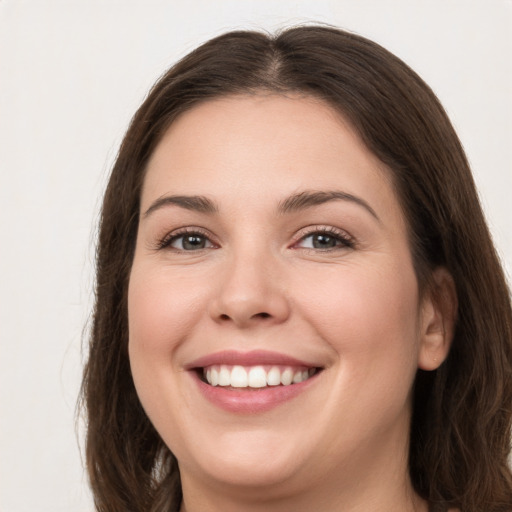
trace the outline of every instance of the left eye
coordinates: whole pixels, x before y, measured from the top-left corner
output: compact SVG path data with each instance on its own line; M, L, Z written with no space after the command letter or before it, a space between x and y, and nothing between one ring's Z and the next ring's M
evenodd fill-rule
M185 234L179 235L173 238L169 244L169 246L179 250L191 251L204 249L205 248L213 247L213 245L207 237L198 233L189 233Z
M319 249L327 250L339 247L351 247L352 245L349 240L340 235L326 232L317 232L308 235L302 238L297 245L297 246L302 248Z

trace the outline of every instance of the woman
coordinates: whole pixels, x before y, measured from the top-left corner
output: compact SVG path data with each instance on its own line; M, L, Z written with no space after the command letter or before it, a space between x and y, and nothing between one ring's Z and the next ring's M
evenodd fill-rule
M96 308L83 390L88 415L87 465L98 511L360 510L497 512L512 510L512 479L507 463L510 434L512 312L506 284L487 229L464 153L445 112L428 86L401 61L371 41L333 28L299 26L272 37L254 32L233 32L214 39L188 55L161 78L137 112L124 139L105 194L98 247Z

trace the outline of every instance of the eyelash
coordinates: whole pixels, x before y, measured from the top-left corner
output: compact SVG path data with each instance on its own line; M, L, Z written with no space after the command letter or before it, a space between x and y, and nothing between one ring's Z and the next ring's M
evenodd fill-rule
M346 232L333 227L319 226L313 226L315 227L308 228L306 232L303 232L298 240L293 244L296 246L308 238L317 235L324 235L333 238L336 242L340 242L340 245L335 247L322 249L314 248L301 248L305 250L325 252L333 251L341 249L353 249L355 246L355 240Z
M355 240L347 233L334 227L318 226L314 226L303 232L296 242L293 243L292 248L318 252L327 252L342 249L353 249L355 246ZM214 248L218 246L211 240L211 236L205 231L199 228L193 228L187 227L175 232L171 232L161 239L157 244L157 250L170 249L178 251L189 252L195 252L182 249L172 248L171 245L179 239L188 235L196 236L207 240ZM333 238L336 242L340 242L339 246L323 249L303 247L297 247L301 242L315 235L323 235ZM208 246L208 249L213 248Z
M158 250L170 248L178 251L188 252L186 250L173 248L170 245L177 240L186 236L195 236L203 238L207 240L214 246L217 245L211 241L211 236L205 231L201 229L196 227L192 228L187 227L174 232L168 234L158 242L157 247Z

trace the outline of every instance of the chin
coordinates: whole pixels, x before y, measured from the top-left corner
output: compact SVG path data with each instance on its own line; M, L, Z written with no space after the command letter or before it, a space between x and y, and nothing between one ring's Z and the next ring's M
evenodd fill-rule
M247 489L254 488L274 487L293 479L294 474L300 471L306 465L304 459L307 458L304 453L297 453L297 447L301 443L287 441L273 431L262 431L246 432L228 432L221 434L215 442L209 441L203 446L200 442L193 448L201 453L190 453L190 458L195 466L194 472L219 485L233 486ZM181 460L186 464L187 456Z

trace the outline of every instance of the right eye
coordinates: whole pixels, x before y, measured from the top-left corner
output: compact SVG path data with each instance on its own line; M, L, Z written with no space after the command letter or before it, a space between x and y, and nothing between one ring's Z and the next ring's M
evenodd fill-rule
M200 232L192 231L184 231L177 233L173 233L165 237L159 244L159 248L163 249L168 248L179 251L196 251L204 249L212 248L215 246L206 235Z
M169 241L168 246L172 247L179 250L190 251L198 250L206 248L213 247L213 245L204 235L197 233L192 233L175 236Z

